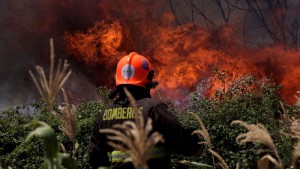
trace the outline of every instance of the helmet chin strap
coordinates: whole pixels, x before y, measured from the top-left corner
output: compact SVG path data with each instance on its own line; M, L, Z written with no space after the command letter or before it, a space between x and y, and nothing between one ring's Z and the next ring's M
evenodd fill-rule
M156 87L158 84L158 82L156 81L152 81L154 82L150 82L146 84L146 88L148 89L152 89Z
M146 88L149 89L155 88L158 84L158 82L156 81L152 81L152 80L154 76L154 70L151 70L148 75L147 78L150 82L149 81L146 85Z

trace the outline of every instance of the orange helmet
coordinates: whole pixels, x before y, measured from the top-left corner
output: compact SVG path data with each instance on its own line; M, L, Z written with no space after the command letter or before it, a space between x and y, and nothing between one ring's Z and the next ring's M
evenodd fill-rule
M149 61L143 56L135 52L131 52L130 54L123 57L118 63L116 71L116 86L125 84L129 84L147 88L147 84L152 82L153 72L152 70L151 72L151 65Z

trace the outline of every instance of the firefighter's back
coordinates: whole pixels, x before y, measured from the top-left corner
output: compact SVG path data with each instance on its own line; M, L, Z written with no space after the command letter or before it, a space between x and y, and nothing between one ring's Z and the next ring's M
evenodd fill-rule
M162 134L164 138L165 142L163 143L159 143L149 152L149 156L148 165L150 169L165 168L169 168L170 164L170 152L173 148L172 145L176 146L175 145L176 140L180 135L180 125L175 115L168 111L167 105L160 101L155 99L148 98L144 98L136 101L136 105L139 112L140 111L145 121L147 118L151 118L152 122L153 132L158 132ZM133 121L137 115L132 106L128 102L124 103L118 103L118 102L111 105L104 109L100 115L99 121L99 125L100 129L108 128L112 128L116 124L121 124L128 120ZM120 151L116 150L110 146L106 144L107 152L111 163L111 167L114 168L126 169L133 168L133 165L130 163L123 163L123 161L127 156L126 154ZM107 138L105 134L104 138Z

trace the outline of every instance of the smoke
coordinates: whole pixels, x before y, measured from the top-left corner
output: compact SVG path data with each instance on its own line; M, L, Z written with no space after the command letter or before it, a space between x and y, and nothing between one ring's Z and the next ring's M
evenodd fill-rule
M71 54L66 52L66 44L63 37L66 33L72 33L86 30L98 21L106 20L111 21L118 19L127 24L128 28L141 27L144 29L152 25L139 25L134 22L136 19L141 20L146 16L157 15L156 11L163 10L164 6L160 6L160 9L153 10L157 5L158 1L148 1L144 0L138 1L128 1L125 6L117 1L105 1L91 0L87 1L71 0L2 0L0 3L0 60L0 88L1 92L0 103L0 110L23 103L29 102L40 98L28 73L28 69L34 69L34 65L41 65L47 71L49 62L49 39L54 38L55 51L57 58L66 59L70 62L73 73L65 87L75 100L84 98L93 99L100 99L97 94L96 87L101 85L112 84L114 75L112 71L110 73L106 70L112 70L112 67L103 63L92 66L86 65ZM141 50L147 48L141 42L147 39L132 39L128 36L137 37L142 35L146 38L151 36L145 36L140 32L136 31L134 36L128 35L125 40L136 43L125 43L129 46L123 46L120 48L131 50ZM140 12L132 11L133 8L138 8ZM103 72L107 72L104 77ZM101 52L98 56L102 57ZM126 16L126 12L130 13Z
M278 83L286 84L289 96L295 93L299 81L294 79L298 77L299 57L299 52L287 51L279 47L260 49L252 49L239 44L236 39L241 41L236 28L223 24L221 19L215 17L220 11L211 3L207 3L205 11L212 20L222 26L210 30L206 26L207 22L203 21L199 15L195 16L196 24L180 15L177 19L184 19L179 27L168 1L150 0L129 0L124 3L117 1L107 1L91 0L87 1L71 0L1 0L0 5L0 90L1 94L0 101L0 110L22 103L28 102L40 98L28 73L28 69L33 69L35 65L42 65L47 71L49 62L49 39L54 38L56 58L67 59L71 64L72 74L65 87L75 102L79 99L100 99L95 88L101 85L113 86L114 69L120 57L130 52L135 51L149 58L156 70L157 74L156 78L160 81L161 91L166 91L165 93L179 88L189 92L197 87L198 83L208 78L215 66L228 70L232 73L233 79L252 72L262 75L274 75ZM234 10L231 19L233 26L241 27L241 18ZM191 8L179 4L186 13ZM174 8L176 14L182 13L181 8ZM250 38L256 38L249 31ZM290 85L290 79L296 82Z
M1 94L0 101L0 110L24 103L39 99L38 93L28 73L28 69L34 69L34 65L42 65L47 71L49 62L49 39L53 37L56 49L56 58L68 59L71 64L73 72L71 76L72 82L66 83L66 90L70 90L75 99L84 98L94 99L98 97L96 89L96 85L89 81L81 71L80 65L78 66L66 53L63 48L62 37L65 31L72 31L84 28L98 19L92 9L96 9L91 4L96 1L90 1L82 3L74 1L63 1L17 0L13 1L9 0L2 0L0 3L0 53L0 90ZM80 13L81 10L90 11L91 15L84 12ZM88 10L85 8L92 7Z

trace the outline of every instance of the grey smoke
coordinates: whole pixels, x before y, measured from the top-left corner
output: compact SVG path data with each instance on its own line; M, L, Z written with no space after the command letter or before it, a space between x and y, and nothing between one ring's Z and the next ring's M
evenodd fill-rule
M61 37L68 27L66 26L73 22L80 22L78 21L72 21L70 17L67 14L63 15L64 7L58 8L56 4L49 4L45 2L33 0L1 0L0 3L0 83L0 111L20 104L27 103L40 98L36 89L29 75L28 70L33 69L35 65L40 65L48 69L47 67L49 63L49 39L53 38L57 48L56 52L57 58L65 58L72 60L57 46L61 46ZM96 86L87 79L80 69L71 65L73 72L69 80L73 82L68 82L65 87L75 100L80 98L93 99L100 99L96 90ZM47 24L47 21L50 17L50 20Z

